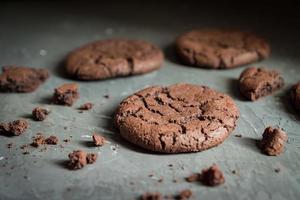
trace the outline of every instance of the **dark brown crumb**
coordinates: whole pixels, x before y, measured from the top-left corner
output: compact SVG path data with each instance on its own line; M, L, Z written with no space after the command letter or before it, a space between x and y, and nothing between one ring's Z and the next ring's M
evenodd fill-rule
M76 150L78 151L74 151L68 155L69 159L68 165L69 169L73 169L74 170L83 168L86 164L91 164L95 162L97 158L97 155L92 153L85 153L87 152L80 150Z
M158 181L159 183L163 182L163 178L160 178Z
M78 98L79 96L78 89L78 85L75 83L66 83L68 84L64 84L56 88L55 87L53 98L53 103L61 105L72 106Z
M104 98L109 99L110 97L110 95L104 95Z
M240 134L237 134L233 136L240 138L243 136Z
M195 173L186 178L186 181L189 182L195 182L199 180L199 174L197 173Z
M57 137L52 135L52 136L49 137L45 139L45 143L49 145L54 145L58 144L58 138Z
M161 193L157 192L153 193L146 192L148 193L143 194L140 198L140 200L162 200L162 197Z
M262 141L261 139L260 147L263 152L267 155L272 156L276 156L282 153L284 149L285 143L287 140L287 135L282 129L278 128L267 127L264 131Z
M93 164L97 159L97 154L92 153L88 153L86 158L87 160L87 164Z
M179 194L180 195L178 195L174 198L177 200L188 200L192 195L192 191L189 189L184 189L186 190L182 190Z
M17 120L7 123L0 123L0 134L2 134L8 136L18 136L25 132L26 130L29 126L26 120L20 119L21 120Z
M176 183L179 181L177 179L173 179L173 182Z
M280 172L280 168L278 168L274 169L275 172L278 173Z
M106 141L104 137L97 134L93 134L92 137L93 141L95 146L102 146L106 143L104 142Z
M149 174L148 177L153 177L154 175L153 174Z
M37 107L33 109L32 112L33 119L35 119L37 121L41 121L45 120L48 114L50 113L49 110L46 109L41 107Z
M25 155L28 155L29 153L30 152L26 151L21 154Z
M25 144L21 146L20 145L20 149L24 149L28 147L29 146Z
M67 128L68 127L64 126L64 130L67 130Z
M202 183L203 184L209 186L216 186L224 183L225 181L223 174L220 170L216 164L213 164L212 166L206 169L203 169L200 175L200 179L199 179Z
M64 139L63 141L66 143L67 143L71 140L69 139Z
M232 174L237 174L236 170L232 170Z
M37 134L33 139L32 143L30 145L36 148L37 148L42 145L46 144L45 141L45 139L43 135L41 134Z
M82 110L88 110L93 109L91 108L95 105L89 102L87 103L86 103L82 105L77 109Z
M10 148L8 149L12 148L13 144L14 143L8 143L7 146L7 148Z
M170 164L167 166L172 167L173 167L173 164Z

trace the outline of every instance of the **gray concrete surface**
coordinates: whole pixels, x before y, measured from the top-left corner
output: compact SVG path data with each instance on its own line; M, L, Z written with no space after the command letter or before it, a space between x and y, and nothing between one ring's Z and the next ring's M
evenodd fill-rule
M30 127L24 135L12 138L0 136L0 199L101 199L105 200L134 199L146 191L159 191L165 195L176 194L182 189L189 188L194 192L193 199L256 199L295 200L300 198L300 127L299 118L289 105L286 95L291 85L300 79L299 34L299 19L289 13L282 17L280 9L270 12L274 8L267 6L257 9L230 6L226 7L188 3L173 5L170 1L166 3L144 3L102 4L66 2L65 3L7 2L0 6L0 65L14 64L48 68L51 72L51 78L35 92L30 94L0 94L0 122L7 122L21 117L29 119ZM241 113L237 128L229 138L220 146L200 153L169 155L151 153L131 145L119 138L111 123L114 110L122 99L137 90L154 84L167 85L178 82L186 82L206 85L231 95L237 103ZM272 45L272 53L271 58L253 65L277 69L282 72L286 82L285 88L275 94L253 103L245 101L237 91L236 79L245 67L228 70L213 71L184 66L177 62L171 45L177 35L192 28L207 26L229 26L252 30L266 37ZM62 72L60 63L69 51L87 42L110 37L140 38L153 42L165 50L166 58L162 69L146 75L91 82L79 82L81 97L73 107L63 107L48 104L54 88L60 84L74 81L66 78ZM262 154L255 145L265 127L270 125L282 127L288 134L289 139L284 153L277 157L269 157ZM212 164L217 163L224 173L226 180L225 184L216 188L209 188L196 183L186 183L183 178ZM77 171L69 171L64 166L68 153L76 149L99 153L99 158L96 163ZM30 155L23 155L21 145L30 143L32 136L39 132L57 135L64 147L51 146L44 152L29 147ZM51 113L45 122L33 122L29 117L32 109L40 104L51 109ZM93 131L103 133L108 139L109 143L100 148L90 147L88 142ZM80 113L74 108L86 102L93 102L96 106L90 111ZM13 142L13 148L7 150L6 145ZM70 142L65 144L62 140L70 137ZM234 134L241 134L242 138L233 137ZM103 98L105 94L110 94L110 99ZM281 168L279 174L273 171L277 168ZM231 170L236 170L238 174L232 174ZM163 183L157 182L163 176ZM179 180L174 184L173 179ZM153 177L147 176L154 173Z

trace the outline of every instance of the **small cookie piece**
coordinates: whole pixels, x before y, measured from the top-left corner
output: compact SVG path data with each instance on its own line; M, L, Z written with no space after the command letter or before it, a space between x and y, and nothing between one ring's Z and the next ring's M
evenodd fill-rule
M250 68L245 69L241 74L239 78L239 87L241 94L251 101L254 101L260 98L271 94L283 87L284 83L284 81L280 74L276 71L274 70L270 70L263 68L250 67Z
M3 73L0 76L0 92L15 92L24 93L31 92L35 91L38 87L48 79L49 75L49 74L48 70L44 69L37 69L28 67L18 66L7 66L2 69Z
M186 178L184 179L188 182L195 182L199 180L200 174L199 173L195 173Z
M93 109L91 108L95 105L93 104L89 102L90 103L86 103L82 105L77 109L82 110L88 110Z
M110 39L106 40L101 40L86 45L70 53L66 60L66 72L70 75L78 79L87 80L96 80L130 75L143 74L155 70L161 67L163 60L163 54L160 49L150 43L139 40L117 39Z
M209 186L217 186L224 183L225 181L222 171L220 171L220 170L216 164L213 164L212 166L206 169L202 170L201 174L200 175L200 180L202 184Z
M58 143L58 138L55 136L51 135L51 136L45 139L45 143L49 145L57 145Z
M293 86L290 93L290 97L292 104L296 109L300 111L300 82L299 82Z
M42 145L45 145L46 144L45 139L45 137L40 133L38 133L33 139L32 143L30 145L33 147L37 148Z
M236 122L239 116L239 111L232 98L224 94L204 86L180 83L167 87L155 86L144 89L130 96L122 101L116 113L115 118L116 125L120 131L121 136L130 142L148 150L167 153L193 152L202 151L216 146L222 143L234 129L236 126Z
M37 121L41 121L45 120L47 116L50 112L50 111L44 108L41 107L37 107L32 110L32 115L33 119Z
M25 132L26 130L29 126L26 120L20 119L21 120L17 120L7 123L0 123L0 133L9 136L18 136Z
M176 46L179 56L183 62L189 65L207 68L217 69L226 68L231 68L251 63L268 57L270 53L270 47L266 41L253 33L227 29L198 29L183 34L176 39Z
M68 163L68 167L71 169L75 170L83 168L86 164L91 164L95 162L97 158L97 155L92 153L86 153L85 151L79 150L75 150L77 151L74 151L68 155L69 159L70 159Z
M104 142L106 141L104 137L97 134L93 134L92 137L93 141L95 146L102 146L106 143Z
M276 156L282 153L284 149L285 142L287 141L287 134L282 130L278 128L267 127L264 132L263 135L263 137L260 144L261 150L267 155L272 156Z
M153 193L146 192L148 193L143 194L140 198L140 200L162 200L163 198L161 194L162 193L157 192Z
M182 190L175 198L177 200L186 200L190 199L190 198L192 195L192 191L189 189L184 189L186 190Z
M62 105L72 106L75 101L79 98L78 87L79 86L75 83L67 83L55 88L53 98L53 103L57 104Z

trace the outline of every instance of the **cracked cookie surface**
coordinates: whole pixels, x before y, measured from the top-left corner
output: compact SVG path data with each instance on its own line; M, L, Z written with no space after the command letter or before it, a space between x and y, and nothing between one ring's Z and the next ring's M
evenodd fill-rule
M163 53L159 48L145 41L139 40L115 39L108 39L106 40L102 40L91 43L75 50L67 57L65 66L68 74L78 79L87 80L96 80L116 77L123 76L127 76L146 73L160 68L163 61Z
M226 68L231 68L251 63L268 57L270 53L270 47L266 41L253 33L227 29L198 29L183 34L177 38L176 43L177 52L182 61L187 64L200 67L217 69Z
M155 86L147 88L136 93L122 101L116 113L115 119L116 125L120 131L121 136L133 143L139 146L149 150L168 153L193 152L202 151L218 145L223 142L234 129L240 112L231 97L204 86L181 83L167 87Z

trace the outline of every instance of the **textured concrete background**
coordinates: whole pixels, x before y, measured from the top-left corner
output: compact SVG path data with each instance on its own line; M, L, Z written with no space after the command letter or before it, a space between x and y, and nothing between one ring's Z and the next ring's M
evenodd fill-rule
M65 2L65 3L12 2L0 3L0 66L8 64L24 65L48 68L51 72L51 78L35 92L30 94L0 94L0 122L7 122L21 117L29 119L30 127L24 135L11 138L0 136L0 199L115 199L134 199L145 191L159 191L166 195L175 194L182 189L189 188L194 192L193 199L286 199L300 199L300 127L299 118L288 103L286 95L291 85L300 79L299 34L300 18L293 14L293 6L275 8L266 4L246 5L204 5L191 2L182 4L170 1L162 4L154 3L84 3ZM113 112L121 100L135 91L154 84L168 85L179 82L186 82L206 85L231 95L237 103L241 113L237 129L221 146L200 153L172 155L154 154L133 146L119 138L111 124ZM272 46L272 54L270 58L254 65L277 69L282 72L286 82L284 89L270 96L253 103L245 101L237 91L236 81L240 73L245 67L228 70L213 71L184 66L177 62L171 45L175 38L179 34L194 27L206 27L231 26L255 31L268 39ZM124 37L145 39L158 45L165 51L166 59L162 69L146 75L91 82L79 82L81 97L73 107L47 105L55 87L66 82L73 82L62 73L60 63L69 51L87 42L110 37ZM260 153L255 144L260 138L265 127L270 125L279 126L287 132L289 139L284 153L277 157L269 157ZM183 178L212 164L217 163L225 174L226 184L216 188L209 188L196 183L186 183ZM96 163L77 171L69 171L64 166L68 153L76 149L81 149L91 152L99 152L99 158ZM20 146L31 142L31 137L39 132L57 135L64 147L52 146L42 153L39 149L29 148L30 155L23 155ZM45 122L33 122L29 117L32 109L39 105L44 105L52 111ZM89 147L90 135L95 131L104 134L110 142L101 148ZM75 108L86 102L92 102L96 105L92 110L80 114ZM71 141L65 145L62 140L71 137ZM7 149L6 144L14 142L13 148ZM106 100L103 96L108 93L112 97ZM242 138L233 137L234 134L242 134ZM278 174L273 171L277 168L282 169ZM238 174L232 174L231 170L236 170ZM157 182L163 176L163 183ZM173 178L179 181L173 184ZM155 174L150 179L149 174Z

